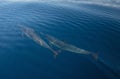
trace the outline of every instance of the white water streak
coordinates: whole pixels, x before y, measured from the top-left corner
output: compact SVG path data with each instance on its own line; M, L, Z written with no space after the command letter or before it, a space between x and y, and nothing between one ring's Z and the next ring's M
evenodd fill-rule
M94 4L106 6L113 7L120 7L120 0L4 0L2 1L16 2L49 2L53 3L56 2L61 4L64 3L76 3L79 4L77 3L88 4Z

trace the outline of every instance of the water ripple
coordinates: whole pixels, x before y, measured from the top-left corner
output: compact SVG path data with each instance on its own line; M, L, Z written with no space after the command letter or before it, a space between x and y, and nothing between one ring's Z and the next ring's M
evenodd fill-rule
M84 8L85 5L78 6L81 7L76 9L75 10L74 5L72 8L63 6L51 5L44 4L38 3L23 3L18 4L14 3L14 4L5 5L5 6L0 5L0 37L0 47L1 55L5 58L1 58L1 60L6 58L7 60L8 54L11 58L11 66L15 65L12 62L16 62L17 68L22 63L22 66L25 66L25 68L30 68L33 72L38 72L44 75L45 74L51 78L54 78L50 76L54 74L57 79L59 75L59 77L63 78L67 78L74 77L73 79L77 76L79 77L75 79L79 79L82 75L83 78L87 78L86 75L93 77L91 78L99 79L98 77L102 78L106 78L102 72L92 63L87 58L82 55L77 55L73 53L62 51L65 53L61 53L58 59L54 60L52 53L48 50L39 46L30 39L25 36L22 36L21 29L17 26L20 24L34 29L39 36L41 32L45 32L44 33L52 35L57 38L61 40L64 40L83 49L93 52L97 52L96 51L100 52L100 58L105 61L103 62L108 66L115 71L117 71L115 67L117 66L119 68L119 56L120 48L119 50L120 41L119 43L120 37L120 20L118 16L120 14L116 13L120 10L113 10L113 8L108 8L101 6L93 6L89 5L85 7ZM88 70L84 69L86 68L92 70L98 74L94 73L88 74ZM5 63L9 64L6 59ZM42 70L46 72L39 71ZM22 62L18 63L17 61ZM33 66L33 70L32 70L32 66ZM24 71L24 67L22 68ZM4 67L1 68L5 69ZM74 72L75 74L72 73ZM97 75L99 76L94 76Z

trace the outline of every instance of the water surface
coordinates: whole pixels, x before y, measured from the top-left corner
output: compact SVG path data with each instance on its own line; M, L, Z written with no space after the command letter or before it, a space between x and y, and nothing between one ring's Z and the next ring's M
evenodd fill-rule
M119 55L120 49L119 47L120 43L120 11L118 8L114 8L97 5L73 5L75 6L68 5L66 6L49 4L41 3L11 3L9 4L1 4L0 7L0 63L0 78L3 79L59 79L89 79L87 78L94 79L119 79L120 77L120 53ZM21 35L21 31L17 25L21 24L34 29L39 36L41 31L42 32L53 36L56 38L78 47L94 53L98 53L99 57L97 61L92 58L89 56L85 55L77 54L70 52L63 51L59 54L57 58L55 59L52 52L36 43L35 42L24 35L24 36Z

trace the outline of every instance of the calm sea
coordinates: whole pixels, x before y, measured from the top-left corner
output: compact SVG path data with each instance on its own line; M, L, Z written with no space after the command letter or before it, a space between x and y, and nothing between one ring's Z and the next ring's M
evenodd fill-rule
M9 3L7 4L0 4L0 79L120 79L120 9L118 8L108 7L97 5L68 5L66 6L41 3ZM21 35L22 33L18 26L21 24L30 28L34 29L37 34L40 35L40 32L51 35L52 36L67 43L74 45L80 48L94 53L98 53L98 59L96 60L91 57L87 55L78 54L62 50L60 54L55 59L53 55L53 54L50 50L40 46L39 44L35 43L35 42L24 35L24 36Z

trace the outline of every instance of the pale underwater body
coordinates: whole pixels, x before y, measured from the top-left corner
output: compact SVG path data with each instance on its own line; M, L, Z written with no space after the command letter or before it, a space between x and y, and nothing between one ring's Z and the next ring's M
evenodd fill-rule
M41 37L37 35L33 29L22 25L19 25L20 28L22 32L23 33L28 37L34 41L41 46L46 48L50 50L55 54L53 55L57 55L57 52L50 47Z
M42 34L45 38L46 39L48 40L46 41L50 41L48 42L55 46L61 50L65 50L71 52L80 54L91 55L96 59L98 58L96 57L98 57L96 53L92 53L83 49L81 49L73 45L68 44L55 38L54 37L47 34L45 34L41 32L41 36ZM22 33L23 33L28 37L37 43L41 46L49 49L56 55L54 56L59 55L57 54L61 52L56 52L52 47L51 48L49 44L46 44L48 43L44 41L40 36L35 33L35 30L26 26L20 26L22 25L18 26L22 29Z
M71 52L80 54L91 55L96 59L98 58L97 54L98 55L97 53L93 53L86 50L82 49L70 44L68 44L62 41L57 39L58 38L54 38L54 37L47 34L42 33L40 34L44 35L47 40L53 45L57 47L61 50L65 50Z

